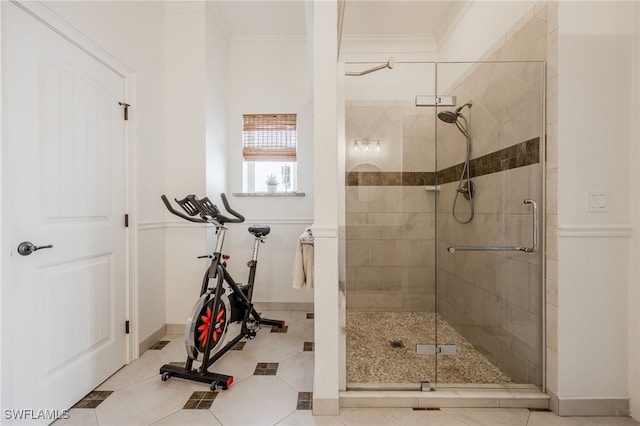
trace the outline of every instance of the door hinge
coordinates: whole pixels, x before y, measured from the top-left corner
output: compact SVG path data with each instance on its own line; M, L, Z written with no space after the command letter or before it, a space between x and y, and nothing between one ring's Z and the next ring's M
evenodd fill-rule
M117 103L124 108L124 119L125 121L128 120L128 109L130 106L130 104L122 102Z
M437 354L442 355L457 355L457 346L454 344L422 344L418 343L416 347L416 353L420 355L433 355Z
M129 227L129 216L130 215L126 214L124 216L124 225L125 227Z
M131 321L127 320L125 322L125 334L130 334L130 322Z
M415 106L456 106L456 96L446 96L424 95L417 95L415 98Z

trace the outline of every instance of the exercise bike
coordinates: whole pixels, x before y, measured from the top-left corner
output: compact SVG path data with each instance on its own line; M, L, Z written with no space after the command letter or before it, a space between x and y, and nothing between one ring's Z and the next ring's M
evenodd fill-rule
M252 257L248 263L249 271L248 282L244 285L236 283L227 270L227 261L229 257L222 252L227 223L244 223L244 217L230 207L224 192L221 197L226 210L231 217L224 215L207 197L200 199L194 195L189 195L183 199L175 201L187 214L175 210L165 195L160 197L168 210L175 215L191 222L211 224L215 226L217 239L213 254L199 257L211 259L210 264L204 274L199 298L194 307L185 327L185 345L187 356L185 366L166 364L160 368L161 379L166 382L171 376L210 384L211 391L221 388L225 391L233 382L233 376L208 371L209 367L244 338L253 340L262 324L282 328L286 325L284 321L264 318L255 310L252 300L257 263L258 249L270 232L269 225L252 225L247 229L254 237ZM225 344L223 344L230 323L241 322L239 334ZM199 367L194 367L194 361L200 362Z

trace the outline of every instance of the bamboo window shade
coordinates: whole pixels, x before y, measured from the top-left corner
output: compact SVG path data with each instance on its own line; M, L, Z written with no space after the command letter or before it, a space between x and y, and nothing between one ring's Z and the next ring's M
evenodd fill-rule
M296 161L297 131L297 118L296 114L243 114L243 157L245 161Z

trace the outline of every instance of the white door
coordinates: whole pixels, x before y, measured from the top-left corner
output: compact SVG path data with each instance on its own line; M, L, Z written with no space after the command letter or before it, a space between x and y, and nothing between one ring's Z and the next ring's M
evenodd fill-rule
M125 83L123 78L41 22L11 3L7 8L4 64L5 102L3 107L8 150L11 195L9 204L11 225L11 347L12 352L11 407L3 407L18 410L62 410L68 408L126 363L125 319L126 315L126 239L124 223L125 203L125 123L119 101L124 101ZM39 246L54 245L27 255L19 255L17 248L24 240ZM50 423L52 419L45 419L38 423Z

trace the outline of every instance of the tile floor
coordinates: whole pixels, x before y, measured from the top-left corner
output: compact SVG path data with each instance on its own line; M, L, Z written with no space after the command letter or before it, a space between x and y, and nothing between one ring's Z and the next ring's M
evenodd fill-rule
M55 426L130 425L222 425L226 426L299 425L339 426L372 425L441 425L445 426L506 425L568 426L589 425L616 426L640 424L628 418L582 417L560 418L552 413L525 409L497 409L452 408L414 410L409 408L343 408L338 416L313 416L311 410L314 356L313 347L313 321L304 311L264 312L265 316L285 320L289 326L286 333L269 333L266 327L240 350L229 351L210 370L234 375L234 383L227 391L210 392L209 385L173 378L163 383L158 372L162 365L169 362L184 362L185 358L182 335L167 335L158 345L142 354L140 358L121 369L71 409L69 418L56 421ZM256 370L263 371L257 376Z

